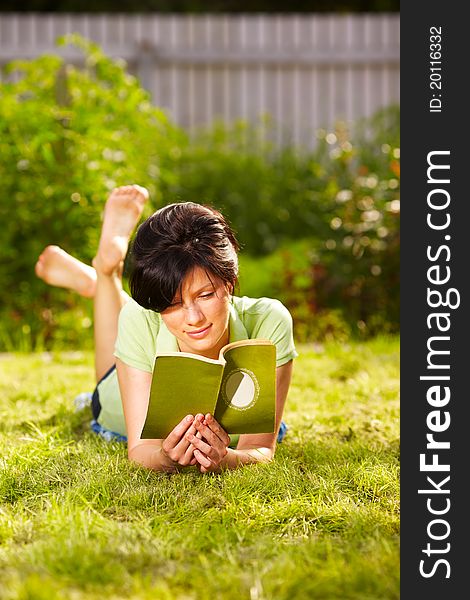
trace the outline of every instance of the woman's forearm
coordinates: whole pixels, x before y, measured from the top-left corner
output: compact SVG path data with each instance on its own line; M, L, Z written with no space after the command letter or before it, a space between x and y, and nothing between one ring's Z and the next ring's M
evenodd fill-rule
M184 468L173 461L165 454L161 446L155 445L142 444L136 446L129 451L128 456L130 460L152 470L171 473L180 471ZM274 452L271 448L263 447L258 448L232 449L229 448L227 454L220 464L220 470L229 469L235 469L244 465L260 463L268 463L273 459Z

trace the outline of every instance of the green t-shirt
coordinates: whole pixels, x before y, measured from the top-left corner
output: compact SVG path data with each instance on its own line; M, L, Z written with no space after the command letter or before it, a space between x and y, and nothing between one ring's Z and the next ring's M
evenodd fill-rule
M281 366L297 356L293 338L293 329L292 318L288 310L280 301L269 298L234 297L230 306L229 325L229 341L260 338L271 340L276 346L276 366ZM152 373L156 352L177 352L178 348L176 337L171 334L165 325L160 314L142 307L132 299L121 309L114 355L128 365Z
M230 307L229 326L229 342L258 338L271 340L276 346L276 365L281 366L297 356L293 338L293 327L291 315L285 306L277 300L266 298L253 299L246 297L233 297L233 303ZM118 333L114 355L127 365L152 373L156 352L178 352L177 341L164 324L160 314L143 308L131 298L123 307L119 317ZM126 435L125 423L116 370L114 369L98 383L97 388L101 410L97 420L101 426L122 435Z

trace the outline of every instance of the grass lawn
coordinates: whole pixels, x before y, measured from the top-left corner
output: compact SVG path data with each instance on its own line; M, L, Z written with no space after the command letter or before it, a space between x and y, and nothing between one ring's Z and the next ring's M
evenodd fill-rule
M285 415L290 430L271 464L255 465L217 475L205 476L193 471L172 475L151 472L127 462L125 445L105 442L89 431L90 412L74 412L72 399L80 392L93 390L92 353L10 354L0 356L0 599L85 599L220 600L349 599L372 600L399 599L399 338L379 338L363 343L300 346Z

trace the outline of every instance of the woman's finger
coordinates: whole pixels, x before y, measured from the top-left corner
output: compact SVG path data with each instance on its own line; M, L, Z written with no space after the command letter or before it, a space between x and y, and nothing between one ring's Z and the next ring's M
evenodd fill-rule
M183 461L185 464L192 465L196 464L197 461L194 457L194 445L187 440L185 440L188 445L183 458ZM187 432L193 434L200 439L202 435L195 430L194 424Z
M195 426L197 430L197 432L201 434L201 437L205 439L207 443L208 443L212 446L222 446L223 444L222 440L206 425L203 423L195 422Z
M202 433L203 439L205 441L211 446L212 450L209 452L204 452L212 461L218 465L220 462L226 455L228 451L227 446L210 428L203 424L195 423L198 433Z
M187 439L194 445L195 449L197 449L203 453L210 458L217 458L218 455L215 449L210 445L204 441L191 434L187 434Z
M227 447L230 443L230 438L226 431L222 427L214 417L209 412L205 417L204 422L219 438Z
M197 434L194 423L193 422L185 434L172 450L172 454L175 460L180 464L184 466L189 464L193 456L193 449L191 444L188 440L186 436L189 434L193 435Z
M198 463L207 469L209 469L213 464L211 460L206 456L199 449L195 448L194 453L195 458L196 458Z
M162 445L164 451L167 452L174 448L185 434L193 423L194 419L193 415L188 415L180 421L170 433L164 441Z
M216 446L211 446L206 444L202 441L197 440L196 442L193 442L196 449L203 453L211 462L213 466L218 467L223 459L227 453L227 449L225 446L221 446L220 443Z

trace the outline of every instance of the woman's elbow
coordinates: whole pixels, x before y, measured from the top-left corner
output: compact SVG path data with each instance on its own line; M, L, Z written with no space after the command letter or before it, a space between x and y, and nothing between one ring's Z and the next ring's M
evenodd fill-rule
M275 450L273 447L259 447L248 450L248 453L254 461L253 462L266 464L271 462L274 458Z
M159 472L172 473L178 471L178 465L164 456L162 452L162 447L157 445L149 445L143 444L128 448L128 457L129 461L149 469Z
M128 447L127 456L129 462L142 466L147 466L141 452L139 452L137 448L133 447L129 448Z
M155 469L154 461L152 460L156 450L151 448L147 446L141 446L138 445L129 447L128 448L127 456L129 461L135 464L149 468Z

